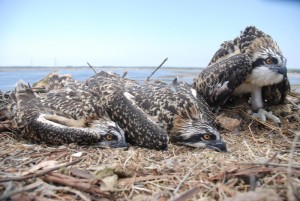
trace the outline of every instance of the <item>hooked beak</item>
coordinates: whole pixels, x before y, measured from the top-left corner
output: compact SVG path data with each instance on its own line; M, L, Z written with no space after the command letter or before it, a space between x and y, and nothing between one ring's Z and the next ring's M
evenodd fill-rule
M274 67L270 68L271 70L277 73L284 75L287 73L287 69L286 66L281 66L283 67Z
M119 142L114 142L110 143L106 141L107 142L100 142L98 145L99 147L104 148L117 148L128 147L128 143L124 140Z
M281 73L279 74L285 75L287 72L287 68L286 67L282 67L278 69L278 73Z
M116 148L128 147L128 143L124 140L124 141L112 144L111 143L111 147Z
M227 150L226 143L224 141L220 140L216 140L214 141L209 141L206 143L206 147L214 150L220 152L227 152Z

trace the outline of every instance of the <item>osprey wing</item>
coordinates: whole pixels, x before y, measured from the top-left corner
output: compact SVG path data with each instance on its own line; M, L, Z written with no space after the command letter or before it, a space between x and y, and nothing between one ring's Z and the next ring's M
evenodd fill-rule
M236 88L241 85L251 71L252 67L250 58L246 55L242 54L238 54L207 67L202 71L194 81L194 86L198 92L202 95L209 105L214 106L220 105L224 104L227 100L232 94L235 89Z
M209 66L215 63L219 62L228 58L235 55L240 53L239 48L237 48L238 38L234 39L236 40L231 41L231 40L223 42L220 47L214 55L209 64L207 65Z
M125 83L123 79L119 75L103 72L101 72L86 81L85 85L89 87L94 95L99 97L101 102L98 103L104 106L111 119L119 124L126 132L126 140L130 143L140 146L148 148L157 149L167 149L168 138L167 133L160 128L139 106L135 104L134 96L128 93L125 89Z

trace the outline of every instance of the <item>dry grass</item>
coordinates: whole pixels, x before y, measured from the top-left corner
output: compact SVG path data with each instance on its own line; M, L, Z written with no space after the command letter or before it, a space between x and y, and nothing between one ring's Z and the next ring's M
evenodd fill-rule
M0 193L3 199L9 198L13 200L146 200L266 200L296 200L300 198L300 134L299 110L284 113L283 123L282 127L260 123L249 117L238 108L231 108L223 115L236 118L243 117L241 125L232 131L221 130L222 135L229 149L228 153L221 153L206 149L191 148L170 144L168 151L158 151L135 147L130 147L126 149L101 149L94 146L80 146L72 144L58 147L41 144L30 144L20 139L11 132L6 131L0 132ZM291 108L294 104L289 104Z

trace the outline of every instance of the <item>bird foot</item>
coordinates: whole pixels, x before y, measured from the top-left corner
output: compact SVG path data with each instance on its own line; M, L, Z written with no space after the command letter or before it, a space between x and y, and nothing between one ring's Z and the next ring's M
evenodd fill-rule
M276 124L280 124L281 122L279 118L277 116L273 115L271 111L269 112L263 109L259 109L257 113L253 113L252 116L252 117L257 118L263 121L264 122L268 119L269 119L276 123Z

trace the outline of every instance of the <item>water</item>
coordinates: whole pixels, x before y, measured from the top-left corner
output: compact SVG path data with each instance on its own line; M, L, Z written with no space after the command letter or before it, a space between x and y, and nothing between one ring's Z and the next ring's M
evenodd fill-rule
M63 67L58 68L42 67L0 67L0 91L8 91L13 90L16 84L20 79L32 85L33 83L38 81L44 77L51 72L56 71L60 74L68 74L72 75L74 79L82 81L90 77L95 74L91 68L87 67ZM150 79L159 79L167 82L171 82L175 78L177 77L179 81L183 81L191 84L193 80L202 69L196 68L182 68L178 67L174 68L166 67L158 70ZM140 81L141 82L147 79L147 77L156 69L153 67L97 67L94 69L98 72L102 70L117 73L121 75L126 71L129 73L125 76L128 78ZM288 75L291 85L297 86L299 92L300 88L300 73L289 73Z

